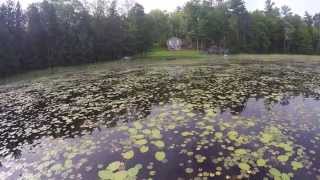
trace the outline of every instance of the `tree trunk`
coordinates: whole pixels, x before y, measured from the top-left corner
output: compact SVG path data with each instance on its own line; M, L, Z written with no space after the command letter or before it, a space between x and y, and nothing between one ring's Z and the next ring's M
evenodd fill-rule
M197 39L197 51L199 51L199 39Z

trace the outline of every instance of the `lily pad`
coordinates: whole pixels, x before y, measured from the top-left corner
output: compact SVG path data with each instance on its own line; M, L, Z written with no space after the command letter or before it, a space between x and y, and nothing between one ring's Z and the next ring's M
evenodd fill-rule
M286 155L281 155L276 158L279 160L279 161L284 163L288 161L289 159L290 158Z
M140 152L143 153L145 153L149 151L149 147L147 146L141 146L140 148Z
M247 150L243 149L236 149L235 152L236 155L239 156L246 155L247 154Z
M275 168L271 168L269 171L269 172L275 179L277 177L281 177L282 174L281 173L278 169Z
M100 171L99 170L98 175L102 180L110 180L113 176L113 172L109 170L102 170L104 171Z
M302 168L303 168L303 164L299 162L295 161L293 161L292 163L291 161L291 165L293 169L294 170L298 170Z
M159 148L164 148L165 147L165 143L163 141L157 140L159 141L151 141L153 142L150 142Z
M262 167L266 165L266 161L263 159L258 159L257 162L257 166Z
M238 165L240 169L245 171L249 171L251 167L249 167L251 166L246 163L239 163Z
M123 158L129 160L133 158L134 156L134 151L130 150L132 151L130 151L123 153L122 154Z
M107 168L105 169L108 170L109 170L113 172L114 171L118 170L120 168L121 164L121 162L120 161L116 161L114 162L109 164Z
M114 172L112 180L127 180L129 177L129 175L127 171L119 171L115 173Z
M160 152L156 152L155 155L156 160L161 161L165 160L166 156L165 152L161 151Z
M272 141L273 137L273 135L268 133L263 133L261 136L260 140L262 141L260 142L267 143L268 143Z
M140 139L142 140L135 141L135 144L140 145L144 145L148 143L149 142L145 139Z
M191 168L186 168L185 171L187 174L190 174L194 172L195 171Z
M230 131L228 134L228 138L231 140L236 141L238 136L238 132L234 131Z

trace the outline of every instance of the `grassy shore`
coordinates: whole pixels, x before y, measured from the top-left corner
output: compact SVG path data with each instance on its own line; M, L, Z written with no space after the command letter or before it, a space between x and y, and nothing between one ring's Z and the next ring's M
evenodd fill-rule
M264 55L248 54L230 55L226 57L222 55L210 55L197 51L192 50L170 51L159 49L150 52L143 56L135 57L134 60L128 61L119 60L115 61L103 62L92 64L81 65L65 67L56 67L52 69L38 70L28 72L0 79L0 84L7 84L11 83L41 79L59 78L61 75L77 73L103 73L104 71L125 70L129 70L137 67L146 66L156 66L179 65L213 64L247 63L257 62L266 63L270 62L273 63L311 63L320 64L320 56L296 55L282 55L278 54Z
M157 60L166 60L183 59L198 59L209 58L209 55L202 53L198 51L192 50L171 51L170 51L163 49L156 49L158 50L154 50L146 54L145 56L141 57L142 59Z

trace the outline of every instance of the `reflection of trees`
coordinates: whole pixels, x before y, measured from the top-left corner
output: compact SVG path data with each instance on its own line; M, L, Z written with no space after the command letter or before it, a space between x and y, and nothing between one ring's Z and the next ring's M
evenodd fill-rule
M289 96L283 96L280 101L280 103L282 106L286 106L290 104L290 100L293 98Z
M21 156L21 150L14 150L13 152L13 156L15 159L19 159Z

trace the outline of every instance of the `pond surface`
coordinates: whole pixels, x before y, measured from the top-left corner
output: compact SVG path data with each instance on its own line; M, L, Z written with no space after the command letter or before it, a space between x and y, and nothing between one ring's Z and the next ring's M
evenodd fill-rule
M103 72L67 74L60 78L53 78L25 84L1 86L0 93L0 179L141 179L277 179L281 180L294 179L320 180L320 72L318 66L283 64L252 64L248 65L232 64L230 65L176 66L166 67L147 67L118 72Z

